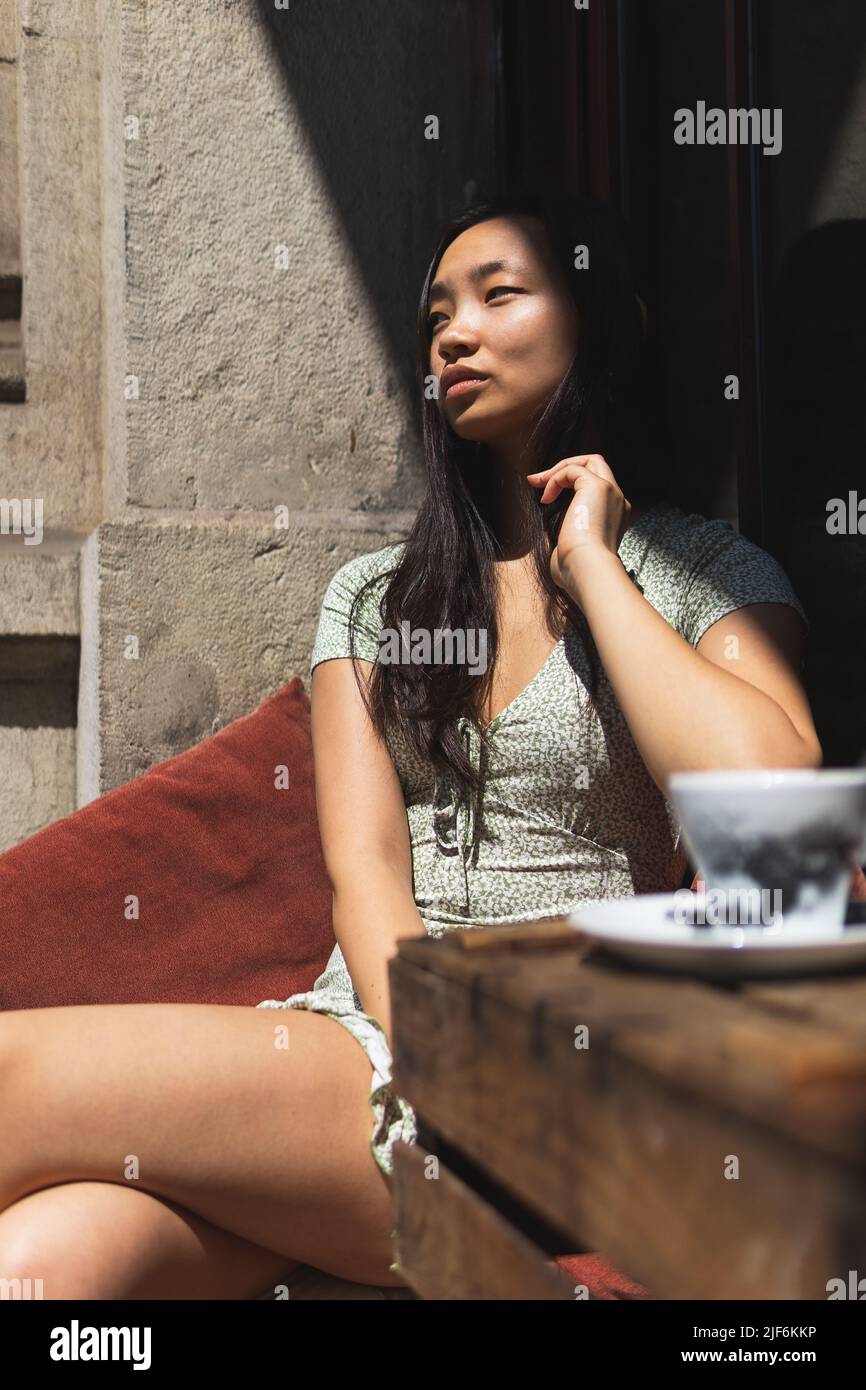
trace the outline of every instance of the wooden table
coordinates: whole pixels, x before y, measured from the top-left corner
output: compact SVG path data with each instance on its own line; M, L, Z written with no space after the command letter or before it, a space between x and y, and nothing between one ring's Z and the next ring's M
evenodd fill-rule
M828 1299L828 1280L866 1274L866 975L717 987L683 977L638 973L604 957L561 918L519 926L457 931L441 939L404 939L390 965L395 1089L417 1110L420 1142L394 1146L396 1261L405 1281L423 1298L575 1298L572 1282L553 1262L554 1256L595 1250L659 1299Z

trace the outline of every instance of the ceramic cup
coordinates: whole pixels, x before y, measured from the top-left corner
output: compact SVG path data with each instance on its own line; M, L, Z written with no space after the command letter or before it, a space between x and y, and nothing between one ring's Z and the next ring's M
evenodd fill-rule
M866 767L846 769L775 769L678 772L668 778L669 799L681 824L684 842L708 889L722 905L721 925L768 925L768 911L773 926L843 929L852 871L866 860ZM742 914L747 895L752 916Z

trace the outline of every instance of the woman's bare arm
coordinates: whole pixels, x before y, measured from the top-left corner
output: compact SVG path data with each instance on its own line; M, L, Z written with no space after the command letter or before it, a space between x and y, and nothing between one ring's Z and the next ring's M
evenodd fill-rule
M325 862L333 890L333 929L364 1009L381 1023L390 1041L391 1022L388 963L400 938L427 934L414 900L410 838L401 785L387 748L377 734L366 712L349 657L323 661L314 668L311 687L312 730L318 815ZM358 659L361 678L368 682L374 663Z

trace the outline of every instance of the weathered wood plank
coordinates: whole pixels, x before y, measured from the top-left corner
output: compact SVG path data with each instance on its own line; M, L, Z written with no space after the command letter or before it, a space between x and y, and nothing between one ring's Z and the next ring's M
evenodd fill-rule
M398 1143L394 1147L394 1207L397 1233L395 1260L400 1274L422 1298L441 1300L572 1300L575 1295L570 1278L434 1155L427 1155L418 1146Z
M746 1000L757 1008L796 1019L805 1019L856 1035L866 1044L866 975L851 975L808 980L798 979L754 982L741 986L741 993Z
M494 1006L527 1031L527 1048L558 1057L561 1090L568 1089L573 1069L577 1028L588 1029L591 1044L580 1054L591 1071L593 1055L606 1066L609 1058L629 1059L660 1080L689 1092L699 1101L711 1095L716 1104L780 1130L852 1163L866 1163L866 1049L862 1032L815 1019L786 1017L767 1009L742 991L718 989L686 978L627 971L562 951L544 952L487 949L483 957L448 938L406 939L392 965L392 986L403 966L414 965L455 986L447 1034L464 1025L469 1029L462 1051L473 1053L476 1035L483 1040L488 1012ZM410 1028L403 1045L413 1047Z
M860 1040L824 1026L767 1014L740 995L683 979L602 968L566 953L463 948L450 936L439 941L404 941L392 966L395 1085L429 1124L547 1220L574 1235L573 1248L598 1249L660 1297L826 1298L826 1282L862 1265L866 1244L866 1060ZM583 1028L588 1046L577 1048L575 1030Z

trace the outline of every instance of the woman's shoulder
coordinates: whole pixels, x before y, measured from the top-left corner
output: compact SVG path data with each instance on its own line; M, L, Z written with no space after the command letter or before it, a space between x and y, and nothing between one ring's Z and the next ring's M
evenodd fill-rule
M386 576L398 562L406 543L404 541L385 546L373 552L365 552L352 557L346 561L332 574L329 585L347 589L357 590L369 580Z
M637 546L638 578L645 595L681 634L695 646L707 628L720 618L737 609L755 603L783 603L795 608L808 627L808 618L781 564L767 551L740 533L729 521L686 510L667 501L649 509L635 526L645 544Z
M638 527L645 523L654 543L648 558L658 563L660 558L661 542L674 545L677 553L690 554L704 550L706 546L730 538L745 539L728 520L709 517L702 513L694 511L687 511L677 504L663 500L648 508L639 519Z
M662 576L675 570L679 576L684 568L691 576L706 571L717 558L728 556L737 564L746 559L759 568L766 564L768 572L778 568L778 563L772 555L745 536L729 520L709 517L700 512L688 511L673 503L661 502L650 508L640 520L647 522L645 560L646 570Z
M311 660L312 666L332 657L360 656L372 661L376 660L379 648L380 614L379 606L390 573L397 564L405 542L400 542L352 557L334 572L325 590Z

